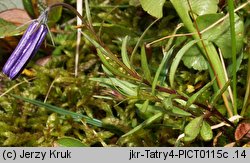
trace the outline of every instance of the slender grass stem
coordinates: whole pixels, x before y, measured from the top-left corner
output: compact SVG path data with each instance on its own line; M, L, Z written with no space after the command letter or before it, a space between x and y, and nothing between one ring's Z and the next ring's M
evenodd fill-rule
M142 40L146 34L147 32L159 19L156 19L154 22L149 25L140 37L135 46L132 52L130 59L131 65L133 64L134 60L134 56L139 46L142 41Z
M234 115L237 115L237 80L236 59L236 37L234 17L234 1L232 0L228 0L229 16L230 25L231 39L232 58L233 68L233 100L234 98L233 109Z
M78 75L78 71L79 59L79 54L81 39L81 28L78 28L77 30L77 34L76 47L75 62L75 77L79 76ZM81 15L82 13L82 0L77 0L77 10ZM78 16L77 19L77 26L81 26L82 24L82 22L80 18Z
M247 108L250 108L250 107L247 106L250 105L250 56L248 59L248 67L247 82L246 91L244 99L243 107L241 111L241 114L239 115L243 116L245 116L243 115L247 112Z

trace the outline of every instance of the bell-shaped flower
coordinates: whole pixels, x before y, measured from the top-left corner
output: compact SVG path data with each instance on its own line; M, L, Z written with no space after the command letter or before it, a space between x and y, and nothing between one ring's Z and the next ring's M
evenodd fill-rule
M48 33L48 29L46 23L48 15L48 11L46 10L45 10L38 19L34 20L29 26L15 49L5 64L2 71L6 75L11 79L15 79L22 71L28 63L29 61L35 54L38 50L40 46L45 38L46 34Z

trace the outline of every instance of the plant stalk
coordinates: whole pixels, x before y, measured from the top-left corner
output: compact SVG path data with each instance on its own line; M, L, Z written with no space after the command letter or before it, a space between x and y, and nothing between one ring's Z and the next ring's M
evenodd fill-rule
M195 20L194 19L194 24L191 19L188 11L186 11L185 7L182 1L180 0L170 0L172 3L179 16L190 33L197 33L193 35L192 35L195 40L201 40L200 42L196 42L199 48L205 56L207 59L212 70L213 71L208 71L210 72L210 76L212 79L215 75L216 76L217 84L220 89L225 85L227 81L224 74L223 67L216 49L213 44L205 40L202 40L202 36L199 30ZM225 91L223 95L223 99L226 106L229 117L233 116L232 108L231 104L228 99L229 95L229 91ZM192 11L190 11L191 13L192 15ZM190 10L192 10L191 7Z

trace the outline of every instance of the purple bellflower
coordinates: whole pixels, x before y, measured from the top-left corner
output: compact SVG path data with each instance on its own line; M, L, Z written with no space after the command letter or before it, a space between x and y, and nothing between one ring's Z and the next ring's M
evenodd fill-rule
M6 75L12 80L18 77L18 76L22 71L28 63L29 61L35 54L38 50L40 46L45 38L46 34L48 33L48 29L46 24L48 15L48 10L45 10L39 17L39 18L33 21L29 26L15 49L5 64L2 71Z

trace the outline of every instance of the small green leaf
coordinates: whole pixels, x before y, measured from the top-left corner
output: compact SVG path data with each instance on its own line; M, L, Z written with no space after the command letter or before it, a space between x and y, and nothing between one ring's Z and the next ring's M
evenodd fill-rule
M109 63L111 62L108 62L105 56L100 49L97 49L97 54L105 67L113 74L119 76L126 78L130 78L131 77L127 75L122 73L122 72L115 68Z
M127 133L122 136L123 137L125 137L134 133L140 130L141 129L145 128L146 127L161 117L162 117L163 113L158 113L153 116L149 118L139 125L135 127L135 128L131 130Z
M147 119L155 115L156 114L161 113L165 112L164 111L161 107L152 105L149 105L146 107L147 102L146 101L142 104L137 103L134 105L138 108L137 113L139 117L143 119Z
M236 71L238 71L240 67L243 60L243 53L240 53L236 61ZM231 65L228 65L227 70L228 77L231 78L233 74L233 64L229 64Z
M213 81L211 81L208 83L203 87L201 88L203 89L201 89L190 97L187 102L185 108L189 108L197 99L200 95L210 87L212 86L216 78L215 76L212 80Z
M142 6L142 8L146 11L151 15L157 18L161 18L163 15L163 6L166 0L157 0L157 2L154 0L140 0L140 2Z
M172 97L168 97L168 98L163 99L162 103L163 103L165 109L167 110L171 110L173 106L172 101L173 98ZM170 96L171 96L171 95L170 94Z
M84 144L79 140L71 137L62 137L64 138L59 138L61 139L57 140L57 144L61 147L88 147L88 145Z
M85 4L86 16L89 24L91 25L92 23L92 19L90 10L89 1L90 0L85 0L84 2ZM79 3L78 1L77 3ZM81 10L81 9L80 8L80 10Z
M214 94L212 99L210 103L211 108L212 107L215 106L216 102L220 99L223 93L227 90L231 83L230 79L229 81L226 82L225 85Z
M62 13L62 7L58 7L56 8L55 8L49 12L49 16L48 21L49 19L49 24L53 24L57 22L57 20L58 22L61 17Z
M163 102L164 108L165 108L167 113L171 115L171 114L179 116L190 116L193 115L188 112L186 112L186 111L174 106L173 105L172 100L177 97L179 96L176 95L171 95L167 98L163 99L162 104Z
M143 47L142 45L141 52L141 64L144 75L147 81L148 80L150 82L151 82L151 78L152 79L148 63L146 54L145 49L144 45Z
M115 78L90 78L90 80L99 82L103 85L107 87L113 88L116 87L114 88L119 88L120 91L128 96L136 96L137 94L137 86L124 80L119 79Z
M173 46L165 55L165 52L162 60L156 72L155 76L153 80L152 87L152 93L154 96L155 92L155 89L158 82L158 81L160 74L162 71L167 61L170 57L169 57L173 51Z
M213 133L210 125L205 121L203 121L202 126L200 132L200 134L203 140L208 141L212 139L213 137Z
M59 22L60 17L61 19L62 11L63 7L61 6L57 6L59 7L54 8L49 12L49 16L48 20L49 20L48 24L50 25L54 25L58 20ZM53 4L56 3L60 3L65 1L63 0L46 0L46 3L48 6Z
M189 13L190 11L190 7L191 6L193 13L193 14L197 15L201 15L213 13L216 13L218 9L218 6L219 0L189 0L189 4L187 0L171 0L171 2L175 4L180 5L180 4L184 6L185 8L183 12L185 12ZM188 5L190 4L190 6Z
M130 61L133 65L134 59L135 53L136 53L139 46L142 42L142 41L146 34L149 30L159 19L157 19L151 23L144 31L138 40L133 50L130 58Z
M147 99L143 104L141 110L141 111L145 113L147 110L149 104L149 100Z
M181 116L191 116L192 114L181 109L176 107L173 107L172 110L173 113Z
M101 28L103 33L110 35L112 35L114 37L126 37L127 35L133 37L137 36L138 33L134 30L133 29L133 28L128 27L124 25L119 24L103 23L99 23L93 22L93 27L100 28ZM103 18L104 20L106 19L104 18Z
M187 126L185 128L184 132L185 134L184 141L188 141L186 142L192 141L199 135L203 120L203 116L202 116L195 118L189 122Z

